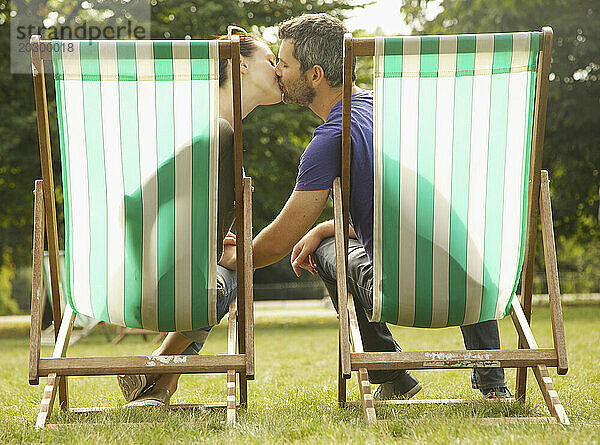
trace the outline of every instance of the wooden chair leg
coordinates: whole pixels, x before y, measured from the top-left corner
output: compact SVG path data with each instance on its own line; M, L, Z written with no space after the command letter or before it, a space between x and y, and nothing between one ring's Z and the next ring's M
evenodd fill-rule
M73 334L72 336L69 344L72 345L76 343L81 339L87 337L95 328L97 326L103 322L96 320L94 320L90 323L84 328L79 332Z
M158 344L160 343L166 338L167 334L168 333L163 332L157 334L152 341L154 342L152 343Z
M541 175L540 208L543 246L544 250L544 259L546 271L546 278L548 289L550 304L550 311L554 345L556 351L558 356L558 364L557 371L559 375L563 375L567 373L568 367L566 344L562 311L555 244L549 186L548 171L542 170Z
M348 318L348 302L347 279L347 256L345 246L345 240L343 222L341 186L340 178L335 178L333 185L334 220L335 238L336 268L338 303L339 331L339 346L338 351L339 355L338 366L338 402L340 406L345 406L347 397L346 384L346 379L350 378L351 371Z
M36 422L36 428L43 428L51 414L57 391L60 387L61 381L66 379L66 377L54 374L50 374L46 383ZM64 316L62 320L52 357L55 358L65 357L71 334L74 320L76 315L73 311L71 307L67 305Z
M357 375L358 384L361 396L361 402L366 423L370 425L376 424L376 414L374 406L374 402L371 390L371 386L369 380L367 368L359 368ZM349 293L348 303L350 330L354 351L360 353L364 352L362 341L357 319L355 306L353 301L353 297Z
M526 397L527 372L527 368L516 368L516 376L515 381L516 379L515 390L515 399L525 401ZM523 349L522 348L519 342L519 349Z
M560 423L566 425L570 425L570 421L554 387L552 380L545 365L539 365L533 368L533 371L539 385L540 389L551 415Z
M236 421L236 374L235 370L229 370L227 373L227 425L233 425ZM235 300L231 302L229 309L228 324L228 354L232 355L236 353L237 337L237 317L236 302Z
M338 350L338 403L340 407L346 407L347 398L346 379L343 374L342 363L342 357L341 340Z
M119 327L118 330L118 336L113 339L112 344L116 345L122 341L128 333L128 329L130 328L123 327Z
M235 424L236 420L236 371L228 371L227 374L227 424L231 425Z
M111 342L111 331L109 326L108 323L102 322L101 323L103 328L103 332L107 342Z
M336 273L338 300L339 332L340 340L340 358L342 377L348 379L351 375L351 370L349 336L348 307L347 272L347 251L345 247L345 242L341 201L342 203L340 179L335 177L333 188L335 242L336 262Z
M36 385L39 383L38 370L40 355L41 333L41 328L43 308L42 304L43 298L43 274L44 238L44 217L43 196L42 181L37 180L35 184L34 218L33 239L32 289L30 334L29 380L29 384Z
M540 388L541 392L552 416L559 422L563 424L570 424L569 420L554 388L554 385L545 365L538 365L532 368ZM533 349L539 349L528 322L518 300L513 298L511 315L520 337L522 338L526 348Z
M252 241L252 182L250 177L244 177L243 202L244 224L243 236L244 252L244 285L243 289L238 289L238 301L240 306L243 306L240 319L240 335L244 337L244 349L240 350L245 354L246 362L245 381L254 379L255 366L254 359L254 314L253 291L253 264Z
M239 379L240 395L240 407L245 408L247 408L248 404L248 393L247 389L248 383L248 378L246 373L241 371L238 375Z
M52 411L54 401L56 394L58 383L59 377L55 374L50 374L48 376L40 406L40 410L37 417L36 424L36 428L40 429L45 427L47 421Z
M239 392L240 402L240 407L247 408L248 401L247 388L248 376L246 372L242 371L238 373ZM236 324L237 333L235 337L238 341L236 343L238 347L237 351L239 351L240 337L245 336L245 320L240 320L239 316L238 318L234 317L234 324ZM246 348L246 354L248 351Z

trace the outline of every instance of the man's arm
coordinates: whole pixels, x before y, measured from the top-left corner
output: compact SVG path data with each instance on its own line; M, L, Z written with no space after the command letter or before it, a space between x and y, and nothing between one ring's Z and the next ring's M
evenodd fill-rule
M326 203L330 190L321 190L319 191L293 191L284 207L274 221L262 230L253 240L253 258L254 268L259 268L267 266L283 258L292 248L308 231L321 213ZM224 253L220 264L230 269L236 269L236 263L235 250L231 244L224 246Z

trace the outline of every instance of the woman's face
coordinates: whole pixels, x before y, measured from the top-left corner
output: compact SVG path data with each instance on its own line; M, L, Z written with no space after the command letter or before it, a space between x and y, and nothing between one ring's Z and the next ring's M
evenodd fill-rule
M282 95L275 73L276 60L274 55L267 45L261 42L256 42L257 47L251 57L245 58L248 68L246 75L243 77L244 89L243 95L256 93L260 101L259 105L267 105L277 103L281 101ZM253 90L251 93L249 89Z

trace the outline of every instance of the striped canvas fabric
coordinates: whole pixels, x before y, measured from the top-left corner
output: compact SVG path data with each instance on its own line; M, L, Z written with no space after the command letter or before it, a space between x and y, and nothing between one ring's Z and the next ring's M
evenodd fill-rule
M518 282L523 260L535 85L539 48L539 33L377 38L375 51L374 216L374 320L407 326L428 327L456 326L501 318L507 314Z
M66 292L69 303L76 312L118 325L166 332L200 328L216 323L216 237L218 142L218 49L216 41L62 41L61 50L53 53L63 178L66 243Z
M59 265L61 273L59 285L59 293L61 297L60 301L61 308L63 311L66 303L66 289L65 260L64 251L59 251ZM47 295L50 308L52 307L52 296L50 282L50 260L48 251L44 251L43 270L43 277L45 290L45 294ZM74 327L86 327L95 321L91 318L82 314L77 314L74 323Z

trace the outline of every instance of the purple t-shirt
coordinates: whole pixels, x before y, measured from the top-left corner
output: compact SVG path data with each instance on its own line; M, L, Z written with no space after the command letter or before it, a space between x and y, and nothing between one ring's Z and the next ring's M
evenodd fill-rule
M352 148L350 182L350 222L372 263L373 226L373 96L371 91L362 91L352 96L351 117L351 144ZM295 190L302 191L326 190L331 188L334 178L341 175L342 102L340 101L333 106L325 122L315 129L313 138L301 156Z

